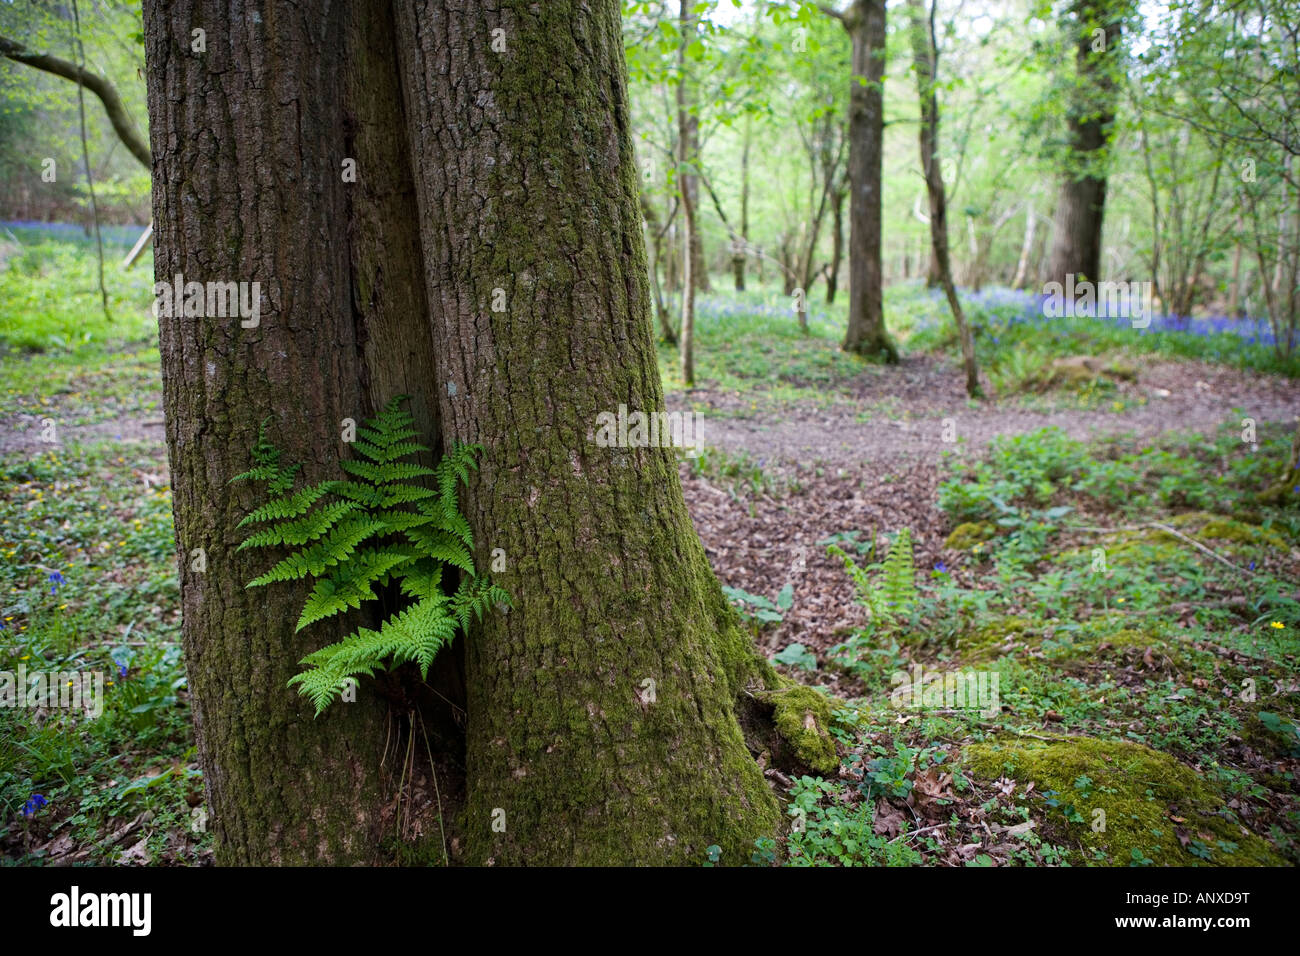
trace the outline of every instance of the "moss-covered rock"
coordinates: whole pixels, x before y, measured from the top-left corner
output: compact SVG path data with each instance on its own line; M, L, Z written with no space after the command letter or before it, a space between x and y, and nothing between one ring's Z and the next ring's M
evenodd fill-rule
M968 522L960 524L951 532L945 541L945 548L953 550L968 550L976 545L991 539L997 534L996 527L991 521L981 521L979 522Z
M760 692L757 697L774 707L773 721L778 734L793 750L796 757L814 771L824 774L834 773L839 768L839 758L834 739L829 731L833 718L832 701L814 688L782 679L781 686L774 690Z
M1246 829L1225 805L1228 800L1195 771L1172 757L1133 742L1107 741L1084 737L1064 737L1050 741L1006 739L971 745L963 752L967 769L973 777L990 781L1007 775L1023 785L1033 782L1035 791L1059 803L1054 807L1042 803L1044 833L1053 839L1099 853L1112 865L1128 865L1135 860L1134 850L1157 865L1285 865L1289 862L1258 836Z

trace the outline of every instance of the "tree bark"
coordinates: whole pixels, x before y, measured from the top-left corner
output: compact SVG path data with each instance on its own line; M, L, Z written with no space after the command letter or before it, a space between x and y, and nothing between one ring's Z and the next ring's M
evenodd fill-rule
M420 272L412 241L413 218L402 196L401 161L389 116L373 113L355 132L360 156L373 156L373 188L366 194L341 181L342 118L359 85L377 84L369 109L383 109L393 82L391 58L352 55L367 48L355 35L366 14L378 19L370 29L382 39L385 5L359 2L355 19L325 14L313 4L271 9L215 3L175 4L149 0L144 4L158 281L257 281L261 287L260 325L244 329L239 318L159 316L166 425L183 611L183 636L197 739L219 862L238 864L362 863L373 860L386 788L379 775L386 709L367 684L357 698L313 720L311 706L286 685L303 655L331 640L328 626L293 632L307 588L285 585L249 592L243 584L265 569L264 560L236 550L242 536L235 526L257 503L251 488L228 481L249 466L249 453L264 418L286 462L301 462L307 481L339 476L342 419L364 417L374 406L368 388L426 387L428 341L420 288L407 280ZM209 31L206 54L191 53L191 30L199 22ZM393 216L381 234L360 232Z
M509 613L489 616L468 643L469 708L467 842L471 860L504 864L698 863L711 843L722 847L724 862L745 862L756 838L776 830L777 806L743 740L735 703L747 688L771 679L723 598L685 509L673 451L662 447L606 448L592 440L600 412L661 410L664 402L647 321L648 297L618 0L502 4L500 12L444 0L423 0L398 7L399 37L437 359L444 435L485 448L465 500L480 559L502 547L510 570L497 578L514 599ZM488 309L494 285L508 290L505 312ZM504 54L487 46L492 29L504 30Z
M1104 170L1107 144L1114 119L1116 88L1114 73L1121 27L1119 18L1110 12L1111 0L1075 0L1071 25L1076 45L1077 76L1067 115L1069 150L1066 173L1057 204L1048 280L1065 284L1067 274L1096 283L1100 279L1101 247L1107 180ZM1094 51L1093 29L1104 29L1104 50Z
M856 0L840 18L852 42L849 132L850 226L849 251L849 286L850 302L847 333L842 346L843 350L892 362L899 360L897 350L885 331L883 312L882 229L882 202L883 78L885 63L886 17L885 0Z

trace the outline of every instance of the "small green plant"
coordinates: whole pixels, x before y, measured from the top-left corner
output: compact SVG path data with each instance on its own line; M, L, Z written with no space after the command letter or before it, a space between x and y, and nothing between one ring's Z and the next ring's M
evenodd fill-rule
M841 559L858 589L860 597L871 613L873 621L889 626L909 617L917 603L918 593L915 582L915 570L910 529L902 528L894 538L883 562L862 567L838 545L828 546L828 553ZM872 577L871 571L878 572L878 580Z
M353 447L360 458L341 462L341 468L356 480L329 480L293 491L298 465L281 466L280 453L266 438L264 422L252 454L254 467L231 481L265 481L270 498L240 522L240 526L262 525L242 542L239 549L288 547L296 549L246 586L250 588L311 577L315 582L297 623L297 630L378 599L373 588L394 583L407 601L376 630L359 627L342 640L303 657L304 670L290 679L321 714L354 677L416 661L424 678L437 652L494 603L509 603L508 595L476 572L471 554L471 528L457 508L458 481L466 483L478 446L456 446L432 468L401 460L430 449L416 442L412 416L400 408L407 396L394 398L378 416L359 427ZM451 593L443 579L447 567L464 575ZM413 482L432 477L432 488Z
M738 587L723 586L722 590L724 594L741 615L743 619L756 629L766 623L779 623L783 621L783 611L789 610L793 603L793 585L787 584L778 594L775 602L759 595L752 594Z
M817 656L801 643L796 642L789 645L779 653L774 656L773 661L789 666L814 672L817 668Z

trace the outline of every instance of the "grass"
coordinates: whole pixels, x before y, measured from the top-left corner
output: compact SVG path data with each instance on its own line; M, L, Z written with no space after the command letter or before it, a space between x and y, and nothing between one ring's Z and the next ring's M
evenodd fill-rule
M146 252L130 271L123 271L120 265L134 240L133 233L118 231L114 235L118 241L105 240L105 278L111 319L105 316L101 305L93 239L74 233L31 228L0 229L0 352L73 352L87 357L99 353L101 343L134 345L156 341L156 324L149 310L152 301L153 279L152 252Z

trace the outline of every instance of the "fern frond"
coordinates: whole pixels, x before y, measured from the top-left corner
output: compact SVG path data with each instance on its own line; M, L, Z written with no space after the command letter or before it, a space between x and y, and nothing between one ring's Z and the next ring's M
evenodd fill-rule
M253 511L240 522L237 527L273 520L279 520L296 517L305 513L326 493L326 489L320 484L303 488L291 495L275 498Z
M301 660L304 669L289 681L322 713L356 678L414 661L424 677L439 651L495 605L509 604L508 594L475 571L471 527L458 508L458 485L467 483L480 446L456 445L432 468L402 460L429 450L417 440L413 417L401 407L406 398L400 395L356 429L359 439L351 444L354 458L339 463L349 479L327 481L292 492L299 466L281 467L279 451L268 441L264 421L253 451L253 467L235 479L266 481L270 498L241 521L240 527L261 523L269 525L247 535L238 549L287 546L296 549L246 587L310 578L315 580L297 623L298 630L376 600L375 586L396 582L408 604L392 613L376 631L361 626L342 640L310 653ZM443 582L448 567L457 569L459 581Z
M320 538L345 516L358 510L361 505L351 501L343 501L328 505L297 520L285 521L252 534L239 545L237 550L285 545L298 546Z
M392 551L378 551L371 549L363 549L354 554L351 559L340 565L334 574L318 579L306 602L296 627L296 632L311 624L344 611L349 608L359 608L363 601L376 599L372 588L376 581L381 581L393 571L415 560L412 556Z
M462 540L444 531L425 527L412 527L405 531L406 537L426 554L441 561L454 565L472 575L475 573L472 556Z
M413 463L390 462L379 465L368 462L351 460L341 462L341 467L350 474L364 479L372 484L381 486L399 482L404 482L416 478L435 474L435 470Z
M361 542L385 530L383 522L362 516L355 516L336 525L327 537L309 548L292 554L278 563L267 572L245 585L250 588L282 581L297 580L308 576L319 577L327 567L334 566L347 559Z

